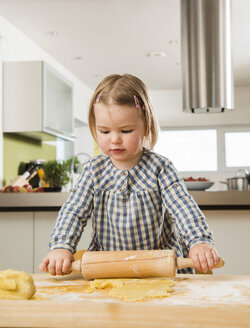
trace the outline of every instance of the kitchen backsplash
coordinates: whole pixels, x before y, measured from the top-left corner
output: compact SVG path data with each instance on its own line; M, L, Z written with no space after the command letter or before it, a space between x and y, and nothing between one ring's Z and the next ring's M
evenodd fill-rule
M94 157L95 157L99 155L103 153L102 152L98 146L96 142L94 142Z
M17 174L20 162L28 162L34 159L40 159L49 160L56 159L56 146L45 144L39 141L18 135L14 134L6 134L6 132L3 136L3 169L4 185L8 184Z

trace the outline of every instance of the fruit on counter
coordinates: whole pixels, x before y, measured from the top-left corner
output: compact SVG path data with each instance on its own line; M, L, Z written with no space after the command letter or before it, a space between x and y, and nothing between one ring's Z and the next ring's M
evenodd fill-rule
M209 179L202 177L194 178L191 176L187 178L183 178L184 181L191 182L204 182L209 181Z
M7 193L20 193L33 192L33 189L31 185L29 184L25 184L25 185L21 187L19 186L14 186L8 185L2 188L1 191Z
M42 187L33 188L33 190L31 185L26 185L22 187L16 186L8 186L10 185L3 187L0 191L0 192L11 193L16 193L39 192L44 192L44 188Z
M22 187L20 187L19 192L22 193L27 193L28 192L26 188Z
M4 187L0 190L3 192L8 193L16 192L15 193L19 192L23 192L22 188L23 190L23 188L19 186L14 186L8 185ZM24 188L25 190L25 192L27 192L26 188Z
M44 188L42 187L36 187L38 188L33 188L33 192L44 192Z
M33 190L32 186L30 184L26 184L22 187L24 188L28 191L26 192L32 192Z
M11 186L8 185L4 187L0 190L3 192L9 193L10 192L14 192L14 188L15 187Z

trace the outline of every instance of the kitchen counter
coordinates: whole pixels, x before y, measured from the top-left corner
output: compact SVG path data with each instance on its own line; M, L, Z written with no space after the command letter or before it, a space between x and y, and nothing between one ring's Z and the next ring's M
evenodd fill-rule
M100 291L90 294L84 292L88 282L79 274L73 274L62 277L53 277L47 274L37 274L33 276L37 290L36 299L21 301L0 300L0 327L90 327L94 328L105 327L111 328L140 327L201 327L205 328L216 327L249 327L250 305L250 276L214 275L178 275L173 279L176 283L174 287L174 291L169 297L130 303L111 297L106 291Z
M38 193L0 193L0 211L16 211L14 210L23 211L58 211L66 200L68 199L70 193L64 192L40 192Z
M201 209L205 210L206 209L211 209L215 210L220 209L250 209L250 191L188 191L193 197Z
M23 211L58 211L62 205L67 199L69 197L69 193L65 192L55 192L49 193L0 193L0 211L16 211L14 210ZM204 210L209 209L215 210L220 209L250 209L250 191L190 191L190 193L194 198L200 208Z

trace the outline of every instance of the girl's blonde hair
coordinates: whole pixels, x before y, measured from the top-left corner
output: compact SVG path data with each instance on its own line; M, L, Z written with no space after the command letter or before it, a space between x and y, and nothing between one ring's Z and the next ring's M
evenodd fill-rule
M102 103L106 105L121 105L134 106L142 115L144 119L146 131L145 140L145 147L151 149L153 148L156 143L158 135L158 125L151 102L149 97L147 88L143 82L138 78L129 74L120 75L116 74L112 74L102 80L97 87L90 102L88 117L89 126L94 139L97 141L94 110L95 103Z

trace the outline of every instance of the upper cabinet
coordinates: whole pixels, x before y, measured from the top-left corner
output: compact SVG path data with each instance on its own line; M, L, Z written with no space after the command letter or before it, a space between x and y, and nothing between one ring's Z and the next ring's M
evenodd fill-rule
M20 133L29 136L42 139L50 139L45 137L52 135L68 140L74 141L73 98L73 88L71 83L64 77L44 62L38 61L30 62L8 62L4 63L3 70L3 132Z

